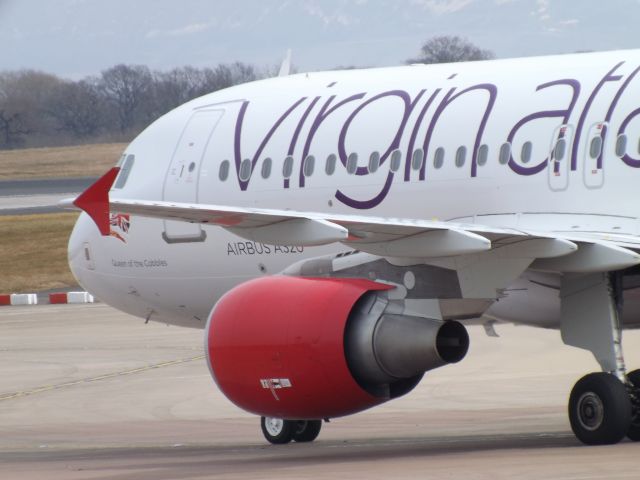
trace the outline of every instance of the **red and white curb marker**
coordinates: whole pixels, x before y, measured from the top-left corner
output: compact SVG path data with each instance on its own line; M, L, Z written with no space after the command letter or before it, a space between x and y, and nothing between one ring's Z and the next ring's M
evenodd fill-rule
M49 304L79 304L94 303L95 301L94 297L90 293L83 291L74 292L54 293L49 294ZM27 293L25 294L0 294L0 306L23 305L38 305L38 297L36 293Z
M24 294L14 294L0 295L0 305L36 305L38 302L37 294L33 293L28 293Z
M75 304L90 303L94 303L94 297L90 293L83 291L78 292L54 293L49 294L49 304Z

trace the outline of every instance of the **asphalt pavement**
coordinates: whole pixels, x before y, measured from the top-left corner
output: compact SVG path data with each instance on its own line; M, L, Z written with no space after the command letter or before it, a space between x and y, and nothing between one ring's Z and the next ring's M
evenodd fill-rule
M236 408L217 389L203 358L203 331L163 325L135 318L103 305L51 305L27 307L0 307L0 479L94 480L245 479L492 479L565 479L638 479L637 443L626 441L614 446L585 447L572 436L566 414L566 403L571 386L581 376L598 368L591 353L563 345L558 331L503 325L495 327L501 338L488 338L480 326L470 326L471 348L464 361L429 372L414 391L401 398L356 415L332 420L323 426L319 439L310 444L269 445L261 436L258 418ZM625 332L626 360L631 369L640 366L640 332Z
M0 180L0 215L20 215L40 213L51 213L61 211L57 205L59 201L65 198L72 197L83 191L95 181L97 177L78 177L74 178L58 178L15 180Z

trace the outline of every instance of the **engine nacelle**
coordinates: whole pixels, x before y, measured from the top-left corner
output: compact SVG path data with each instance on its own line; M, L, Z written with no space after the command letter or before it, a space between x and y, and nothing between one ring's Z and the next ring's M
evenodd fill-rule
M468 348L468 336L463 326L455 322L443 322L404 315L388 300L385 291L394 287L362 279L310 278L274 276L256 279L237 286L222 297L214 308L208 321L205 340L208 364L215 381L223 393L238 406L257 415L290 419L317 419L338 417L361 411L408 392L416 386L425 371L463 358Z

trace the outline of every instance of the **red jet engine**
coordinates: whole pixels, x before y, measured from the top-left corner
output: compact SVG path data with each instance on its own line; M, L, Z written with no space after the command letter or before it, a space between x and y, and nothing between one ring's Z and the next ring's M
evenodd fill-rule
M413 389L427 370L463 359L468 349L468 336L464 327L456 322L444 322L403 314L400 306L388 300L387 292L392 286L362 279L308 278L284 276L272 276L252 280L236 287L223 296L212 310L206 330L206 348L210 370L221 391L236 405L257 415L287 419L318 419L338 417L358 412L404 394Z

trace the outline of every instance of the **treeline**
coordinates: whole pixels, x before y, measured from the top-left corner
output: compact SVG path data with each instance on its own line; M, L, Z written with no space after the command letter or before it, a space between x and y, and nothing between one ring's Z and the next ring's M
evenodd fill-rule
M88 77L79 81L69 81L50 74L30 70L0 73L0 149L106 142L127 142L153 120L184 102L219 89L273 75L275 71L261 71L251 65L237 62L230 64L221 64L214 68L197 69L189 66L168 71L151 71L147 66L133 65L118 65L103 71L98 77ZM488 59L493 58L493 52L479 48L464 38L457 36L436 36L423 43L418 58L410 59L406 63L440 63Z
M56 146L85 143L120 141L128 141L153 120L184 102L213 91L266 76L268 72L262 72L251 65L238 62L231 64L221 64L214 68L183 67L167 71L151 71L147 66L133 65L118 65L103 71L99 76L85 78L78 81L66 80L50 74L31 70L12 72L0 72L0 149L47 146Z

